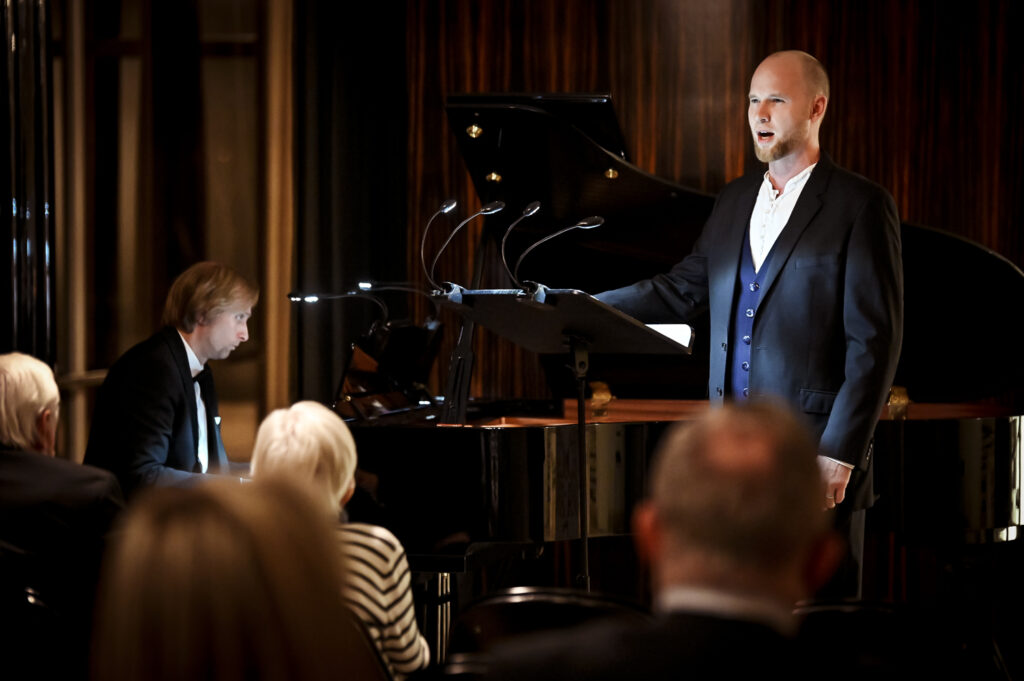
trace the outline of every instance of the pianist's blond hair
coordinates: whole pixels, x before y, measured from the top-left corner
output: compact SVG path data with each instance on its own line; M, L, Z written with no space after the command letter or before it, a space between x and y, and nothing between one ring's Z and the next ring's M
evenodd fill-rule
M256 478L271 476L285 476L300 480L305 484L312 484L316 495L323 499L330 511L337 512L347 492L352 487L357 460L355 443L349 429L340 417L322 404L311 401L301 401L286 409L275 410L264 419L258 430L251 463L252 475Z
M259 296L259 289L227 265L211 261L195 263L176 278L168 292L163 313L162 323L190 334L198 323L209 321L234 304L240 302L250 307L256 304Z

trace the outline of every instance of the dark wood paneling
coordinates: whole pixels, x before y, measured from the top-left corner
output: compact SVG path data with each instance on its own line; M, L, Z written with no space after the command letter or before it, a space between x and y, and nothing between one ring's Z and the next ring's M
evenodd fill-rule
M823 147L836 161L886 186L894 194L904 220L950 230L995 250L1020 266L1024 261L1024 246L1017 227L1024 215L1021 123L1012 117L1024 100L1024 49L1011 33L1022 17L1022 4L1007 1L957 5L956 12L934 2L821 2L814 0L732 0L714 3L664 0L564 0L560 2L499 0L408 1L407 55L409 80L409 278L422 281L418 249L425 220L445 198L458 197L462 216L478 204L443 114L444 96L459 91L608 91L612 95L632 160L641 169L711 193L755 165L745 119L747 83L758 61L773 50L803 48L819 57L831 73L832 96L823 130ZM533 360L481 333L472 392L478 395L535 396L545 392ZM456 239L439 264L439 278L469 283L473 265L472 245L482 229L476 224ZM444 376L457 320L447 319L449 330L437 375ZM440 221L432 230L428 253L439 247L446 230Z
M1017 228L1024 215L1022 197L1022 127L1018 113L1024 103L1024 44L1011 33L1024 17L1024 6L1014 2L968 3L951 8L936 2L866 2L832 3L796 0L764 3L758 21L765 26L763 53L793 46L816 54L830 72L833 95L823 131L823 146L840 163L884 185L895 195L903 220L952 231L997 251L1019 266L1024 265L1024 247Z

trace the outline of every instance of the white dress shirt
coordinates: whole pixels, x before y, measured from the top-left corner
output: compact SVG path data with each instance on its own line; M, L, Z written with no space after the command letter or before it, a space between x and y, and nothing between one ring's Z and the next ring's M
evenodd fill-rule
M207 418L205 404L202 398L199 382L193 381L197 408L198 424L198 438L197 457L200 463L202 472L206 473L208 469L209 459L207 424ZM184 337L179 331L187 356L192 377L194 378L205 368Z
M775 190L766 170L750 220L749 239L755 273L759 270L775 242L789 220L804 186L816 164L812 164L789 180L784 187L782 193Z

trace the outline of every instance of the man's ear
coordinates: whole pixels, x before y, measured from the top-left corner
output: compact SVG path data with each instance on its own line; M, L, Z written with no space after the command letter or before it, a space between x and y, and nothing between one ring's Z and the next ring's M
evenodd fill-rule
M820 121L823 117L827 108L828 99L824 95L820 94L815 96L812 102L811 121Z
M39 452L49 456L55 456L55 449L57 422L58 417L56 410L47 408L40 412L36 419L35 425L36 429L35 438L35 446Z
M650 564L660 555L662 549L663 531L655 509L650 501L644 501L637 505L632 515L632 527L637 554L641 561Z

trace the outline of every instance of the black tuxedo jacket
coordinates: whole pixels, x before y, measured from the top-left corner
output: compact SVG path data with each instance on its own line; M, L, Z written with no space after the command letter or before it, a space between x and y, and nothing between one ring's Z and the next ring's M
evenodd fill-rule
M855 508L871 505L870 441L895 373L902 338L903 296L900 225L894 200L882 187L836 166L823 154L799 197L790 219L774 245L763 283L753 328L749 382L753 397L779 397L803 415L820 442L820 453L855 466L849 492ZM748 248L749 222L764 173L742 177L724 187L692 253L666 273L628 287L599 294L598 298L645 322L689 322L708 309L710 318L709 396L714 401L722 400L726 391L728 352L741 248Z
M95 592L108 535L124 501L116 478L109 472L36 453L2 449L0 453L0 658L6 678L86 678L87 656ZM26 601L25 587L35 590L35 606Z
M84 462L115 472L129 498L144 486L185 484L194 480L201 470L197 456L198 436L198 420L194 385L182 339L174 327L165 327L148 339L131 348L114 363L98 392ZM207 428L210 450L208 472L228 471L227 459L220 434L217 400L213 390L203 396L207 413Z
M116 478L106 471L37 453L12 450L0 450L0 540L7 549L24 555L55 556L74 556L74 559L58 561L64 580L72 579L81 569L97 569L104 540L116 516L124 505L122 493Z
M659 617L646 626L609 620L566 631L551 631L514 641L496 649L489 665L488 679L571 680L589 681L635 679L734 679L775 678L802 679L810 677L805 668L806 657L799 653L797 641L762 624L695 613L676 613Z

